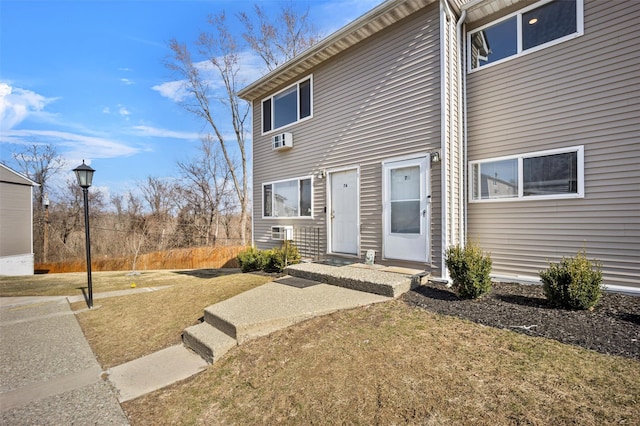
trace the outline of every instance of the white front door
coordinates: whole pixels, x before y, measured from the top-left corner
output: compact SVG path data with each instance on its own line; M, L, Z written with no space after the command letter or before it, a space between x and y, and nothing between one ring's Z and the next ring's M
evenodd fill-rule
M330 207L329 217L330 223L330 252L358 255L358 238L359 234L358 213L358 173L356 168L351 170L339 171L329 173Z
M413 159L383 163L383 250L384 258L414 261L427 262L429 222L429 201L427 192L429 171L429 163L426 156Z

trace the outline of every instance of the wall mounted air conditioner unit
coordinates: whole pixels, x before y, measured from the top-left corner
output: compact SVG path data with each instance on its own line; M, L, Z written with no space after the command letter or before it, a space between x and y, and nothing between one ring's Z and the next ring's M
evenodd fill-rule
M274 240L286 241L293 240L293 226L271 226L271 238Z
M292 133L284 132L286 133L282 133L272 136L272 150L285 150L289 149L293 147L293 137Z

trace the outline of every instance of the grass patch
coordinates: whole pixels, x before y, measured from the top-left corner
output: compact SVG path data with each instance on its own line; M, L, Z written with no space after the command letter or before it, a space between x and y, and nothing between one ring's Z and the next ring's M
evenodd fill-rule
M183 278L180 284L160 291L140 293L121 297L102 299L95 301L93 310L86 310L77 314L80 325L102 368L109 368L141 357L181 342L181 333L186 328L197 323L206 307L268 282L271 277L249 274L233 274L209 278L200 270L182 274ZM87 307L84 302L72 303L72 309L82 309Z
M138 287L153 287L200 282L204 278L208 278L238 272L233 269L204 269L200 270L164 270L142 271L132 276L128 271L92 272L92 288L95 293L130 289L133 283ZM0 297L33 296L67 296L82 295L82 289L87 290L87 275L85 271L75 273L68 273L22 276L0 276Z
M313 319L233 349L227 356L201 374L122 405L134 425L177 424L471 424L630 424L640 418L640 362L609 356L548 340L483 326L456 318L433 314L396 300Z

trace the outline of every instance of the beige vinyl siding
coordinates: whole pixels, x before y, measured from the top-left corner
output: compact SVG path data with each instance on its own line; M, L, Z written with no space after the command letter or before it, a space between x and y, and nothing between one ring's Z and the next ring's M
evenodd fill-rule
M270 239L269 230L273 224L322 227L322 248L326 251L326 191L327 179L320 177L322 171L348 167L360 167L360 209L361 235L360 246L362 257L367 249L376 249L378 261L382 251L382 161L390 158L432 151L440 148L440 118L439 33L438 8L437 4L416 13L340 54L313 70L313 118L281 130L293 133L294 148L285 152L273 152L270 147L272 134L262 135L260 131L261 117L260 98L254 102L253 180L254 184L254 240L260 248L279 244ZM262 182L313 175L313 219L262 219ZM440 211L439 168L436 164L432 169L432 212ZM433 251L437 251L436 260L440 257L439 232L436 228L431 236Z
M32 225L31 221L32 215L31 208L32 204L32 193L30 185L11 183L5 182L0 182L0 256L11 256L29 254L33 254L32 245Z
M585 158L585 195L584 199L526 200L469 204L468 234L492 253L495 274L533 276L550 261L585 250L588 257L602 260L605 284L640 286L640 135L640 51L635 34L640 25L640 1L604 2L585 0L584 36L468 74L468 145L469 161L550 149L583 145Z

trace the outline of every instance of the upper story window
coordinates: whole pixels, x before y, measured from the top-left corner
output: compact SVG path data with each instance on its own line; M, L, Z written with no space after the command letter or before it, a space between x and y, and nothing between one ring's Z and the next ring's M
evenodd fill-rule
M283 217L291 218L312 216L312 182L311 177L300 178L263 184L263 217L267 218L270 217L276 218Z
M262 101L262 132L265 133L278 129L312 116L312 75L302 80Z
M477 161L470 162L471 197L472 201L542 198L579 198L584 196L584 153L583 146L573 147Z
M523 54L528 53L582 35L583 31L583 0L544 0L522 10L481 27L469 33L468 41L470 71Z

